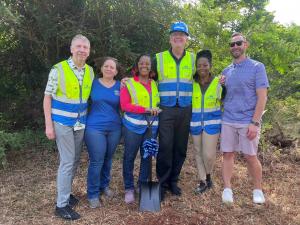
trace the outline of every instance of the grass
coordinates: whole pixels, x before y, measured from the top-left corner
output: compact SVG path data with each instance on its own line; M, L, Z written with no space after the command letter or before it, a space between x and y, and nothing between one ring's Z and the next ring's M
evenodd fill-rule
M241 157L237 157L233 182L233 188L235 201L234 205L225 205L221 203L222 182L221 177L221 157L218 155L213 177L214 181L214 188L201 195L196 195L192 192L197 183L197 174L192 150L189 144L188 155L181 174L181 179L179 184L183 190L183 196L175 197L168 194L162 205L162 210L158 213L138 213L138 204L126 205L123 200L122 160L121 156L123 149L120 145L118 149L113 166L111 188L115 190L116 196L111 200L102 198L104 207L97 209L89 209L86 198L86 178L88 159L86 151L82 152L81 165L73 184L73 193L80 198L80 202L76 209L82 216L80 220L72 222L62 220L54 216L54 212L56 192L56 175L58 163L58 153L47 150L40 151L32 150L10 152L7 157L9 164L5 170L0 170L0 224L96 224L115 225L126 224L138 225L189 224L193 225L200 224L232 225L241 224L265 225L300 224L300 171L299 160L294 160L290 157L265 153L260 155L263 166L264 190L267 200L265 205L256 205L252 203L252 189L244 161ZM138 173L136 168L135 174L137 178ZM138 160L135 167L138 168Z

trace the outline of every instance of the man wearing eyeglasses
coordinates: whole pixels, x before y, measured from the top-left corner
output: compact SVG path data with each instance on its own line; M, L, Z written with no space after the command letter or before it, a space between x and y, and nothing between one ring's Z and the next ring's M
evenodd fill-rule
M222 172L224 184L224 189L222 195L222 201L225 203L233 203L233 193L231 187L231 179L233 172L235 151L242 151L247 164L248 171L253 181L254 190L253 191L253 202L259 204L263 204L265 200L262 190L262 167L260 162L257 157L257 152L260 134L261 120L267 99L267 91L269 84L264 64L254 60L246 56L246 51L249 45L245 37L240 33L234 33L229 44L230 52L233 58L233 63L228 66L223 72L227 93L224 100L224 111L222 120L221 143L220 147L223 154Z

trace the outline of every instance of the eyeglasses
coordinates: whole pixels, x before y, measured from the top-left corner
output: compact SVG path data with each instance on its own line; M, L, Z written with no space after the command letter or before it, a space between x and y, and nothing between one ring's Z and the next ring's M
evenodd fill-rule
M242 45L244 41L237 41L235 42L230 42L229 45L230 47L234 47L235 45L240 46Z

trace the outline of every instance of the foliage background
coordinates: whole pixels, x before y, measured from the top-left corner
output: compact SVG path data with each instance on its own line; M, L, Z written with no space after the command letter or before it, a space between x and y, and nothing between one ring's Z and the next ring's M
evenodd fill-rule
M300 96L300 27L295 24L285 26L273 21L274 16L265 9L268 0L205 0L192 2L169 0L44 0L1 0L0 5L0 108L0 136L6 140L16 140L11 136L7 139L7 134L11 134L22 133L25 129L38 132L44 129L42 106L43 93L51 66L61 60L69 57L70 40L76 33L82 33L90 39L92 46L92 50L88 63L92 65L95 58L102 56L112 56L118 59L125 68L130 66L138 54L147 52L152 54L168 48L168 29L171 22L178 20L184 20L189 26L191 37L188 45L189 49L196 52L202 49L211 49L213 53L214 74L218 74L232 61L228 49L228 41L232 32L237 31L243 32L250 42L249 56L264 63L266 67L271 86L265 119L266 126L271 133L277 133L277 124L281 127L282 131L294 138L299 138L300 116L299 102ZM8 141L0 146L0 162L5 158L4 151L10 149ZM41 138L42 143L47 141Z

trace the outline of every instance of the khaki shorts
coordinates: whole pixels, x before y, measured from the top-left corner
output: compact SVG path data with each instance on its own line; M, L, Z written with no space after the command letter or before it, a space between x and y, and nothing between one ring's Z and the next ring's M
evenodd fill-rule
M258 135L252 140L247 139L248 124L236 124L222 123L220 148L222 152L233 152L235 151L244 153L242 154L252 155L256 155L257 153L258 146L260 135L260 128L258 131Z

